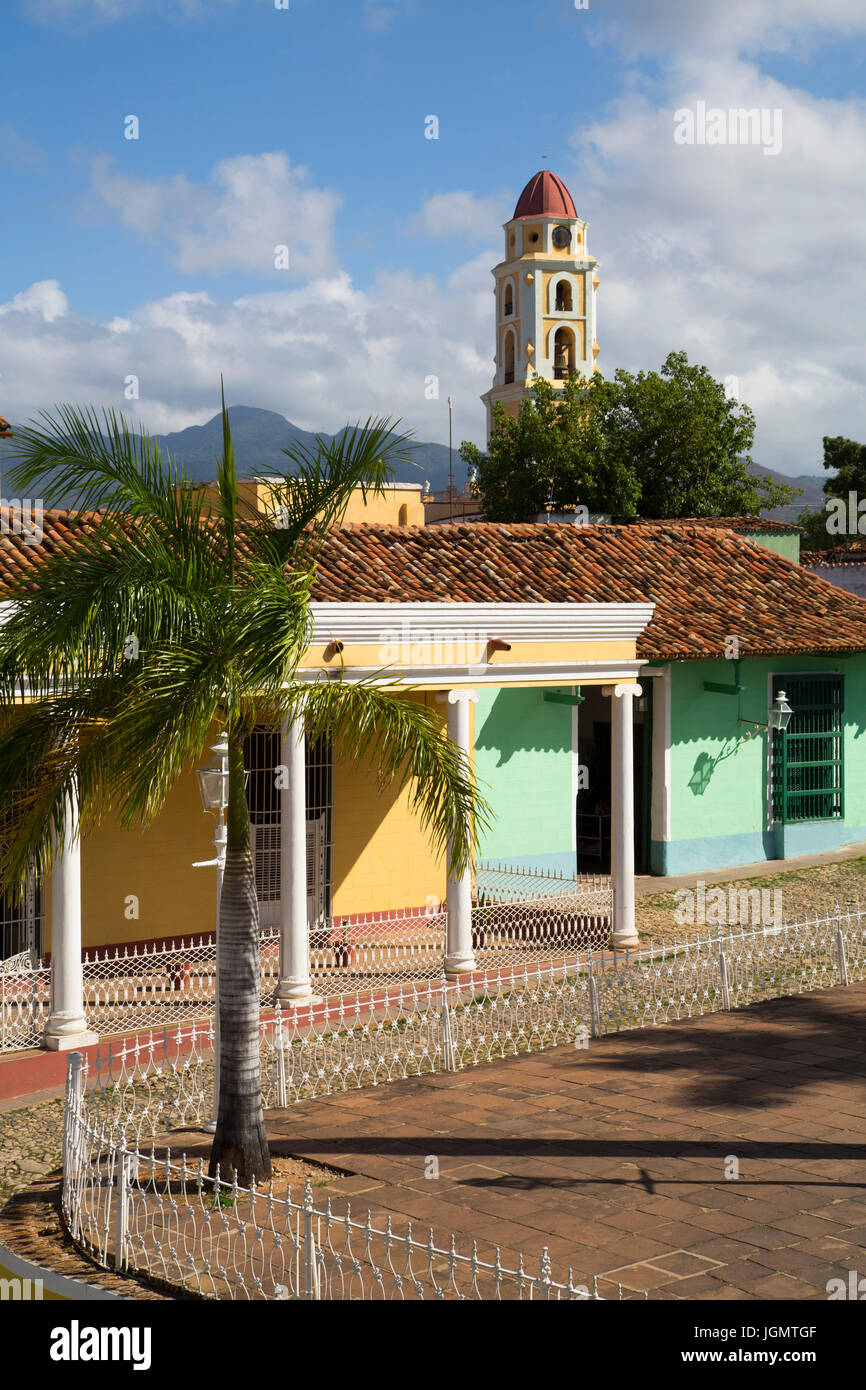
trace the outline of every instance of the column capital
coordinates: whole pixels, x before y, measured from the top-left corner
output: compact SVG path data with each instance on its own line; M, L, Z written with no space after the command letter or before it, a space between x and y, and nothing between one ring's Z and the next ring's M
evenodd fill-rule
M641 686L635 682L620 682L614 685L602 687L602 694L607 697L619 698L628 695L638 698L643 694Z
M469 689L455 688L445 692L440 692L436 694L436 703L442 703L455 704L462 700L468 701L474 703L478 701L479 695L477 690Z

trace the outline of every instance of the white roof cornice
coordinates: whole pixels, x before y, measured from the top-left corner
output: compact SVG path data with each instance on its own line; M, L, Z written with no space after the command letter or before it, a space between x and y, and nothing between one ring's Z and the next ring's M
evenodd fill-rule
M576 602L563 603L513 602L314 602L311 606L314 622L314 641L328 641L333 638L348 643L378 643L419 630L453 638L500 636L506 641L523 642L635 640L650 622L655 606L652 602L626 603Z

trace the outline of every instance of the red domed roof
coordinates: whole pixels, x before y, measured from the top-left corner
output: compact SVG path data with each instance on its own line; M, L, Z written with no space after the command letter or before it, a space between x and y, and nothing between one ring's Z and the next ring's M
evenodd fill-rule
M571 195L562 181L550 170L544 169L533 176L523 190L516 205L513 218L556 216L576 219L577 213Z

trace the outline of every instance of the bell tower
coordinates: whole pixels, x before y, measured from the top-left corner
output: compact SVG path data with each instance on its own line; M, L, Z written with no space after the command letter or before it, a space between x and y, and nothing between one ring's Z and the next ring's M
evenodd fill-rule
M520 195L512 219L505 224L505 258L493 268L495 287L496 354L494 384L481 398L486 407L488 439L491 427L493 402L502 401L507 414L517 416L521 401L529 395L536 374L554 383L564 382L573 371L590 378L599 352L596 336L597 261L587 253L587 223L579 218L569 191L558 177L547 169L535 173Z

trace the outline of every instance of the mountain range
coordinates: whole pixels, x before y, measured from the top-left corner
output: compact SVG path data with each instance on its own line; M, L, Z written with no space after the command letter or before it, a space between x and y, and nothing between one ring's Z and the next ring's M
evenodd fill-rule
M307 446L315 445L316 434L298 427L277 412L237 404L228 410L238 469L241 475L282 471L287 461L281 450L296 441ZM211 481L215 476L216 459L222 448L221 416L217 414L205 424L154 437L175 462L184 464L189 475L196 481ZM447 487L449 475L449 451L446 445L411 440L412 462L398 468L396 481L421 483L429 481L431 493ZM820 509L824 503L821 478L813 475L788 476L753 463L752 472L790 486L802 488L802 493L795 503L766 513L770 519L793 521L802 508ZM466 480L466 469L455 446L453 457L453 474L459 491ZM14 458L14 442L10 441L3 448L0 460L6 467ZM55 505L68 504L69 499L54 497L46 500ZM334 436L323 434L322 438L329 441L343 433Z
M239 474L283 472L287 462L282 450L296 442L308 447L315 447L316 434L302 429L278 413L268 410L238 405L228 409ZM215 461L222 448L222 417L218 414L203 425L155 437L176 462L182 462L191 476L199 481L211 481L215 475ZM401 482L430 483L431 492L447 487L449 467L449 449L443 445L411 440L412 463L401 466L395 480ZM460 488L465 478L465 468L455 447L453 456L455 480ZM333 436L322 432L320 437L327 442L340 437L348 426Z
M307 446L314 445L316 434L301 429L276 412L245 406L233 406L229 413L239 472L266 472L280 470L286 465L281 450L296 440ZM221 417L217 415L205 424L157 437L175 461L184 463L192 476L202 482L214 477L215 460L222 447ZM396 480L402 482L429 482L432 493L447 487L449 474L449 449L443 445L412 440L412 463L399 468ZM802 489L802 494L793 504L766 512L767 518L792 522L803 508L821 509L825 503L821 479L813 475L789 476L753 463L752 470L757 476L767 476L779 483ZM465 482L466 469L455 446L453 457L454 480L459 490ZM338 437L322 434L325 441Z

